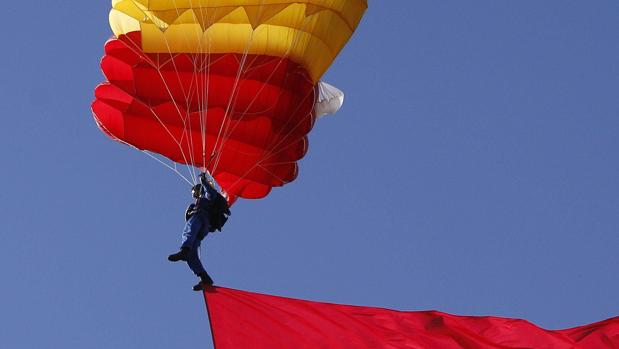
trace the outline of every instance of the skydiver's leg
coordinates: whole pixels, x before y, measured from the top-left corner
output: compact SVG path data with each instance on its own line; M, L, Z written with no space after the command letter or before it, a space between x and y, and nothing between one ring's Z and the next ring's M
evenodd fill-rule
M196 243L199 245L201 237L201 233L204 225L201 218L198 214L194 214L186 223L183 231L182 238L182 243L180 251L174 254L168 256L168 260L174 262L182 260L188 261L190 250L195 248Z
M201 291L207 286L213 285L213 281L209 274L205 270L199 258L199 250L201 243L202 239L204 239L208 233L208 216L204 216L202 222L201 230L200 228L198 235L198 240L196 244L194 249L192 249L187 262L191 270L200 278L200 282L193 287L193 291Z
M187 259L187 263L189 267L196 276L200 277L200 275L206 274L206 272L199 258L199 256L198 249L200 245L199 241L196 247L189 249L189 251Z
M206 271L203 266L200 260L198 251L200 244L198 241L197 248L190 250L189 256L187 260L187 264L194 274L200 278L200 282L192 287L194 291L199 291L203 290L206 286L210 286L214 283L212 279Z
M202 230L204 225L203 220L199 213L193 215L187 222L183 231L182 238L182 243L181 248L187 248L191 249L200 243Z

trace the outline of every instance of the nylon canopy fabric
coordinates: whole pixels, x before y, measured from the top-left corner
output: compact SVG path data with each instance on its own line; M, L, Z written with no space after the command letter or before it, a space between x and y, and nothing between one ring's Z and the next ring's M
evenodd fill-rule
M298 172L296 161L303 157L307 150L307 134L313 126L312 110L314 102L314 88L305 70L290 61L264 56L246 58L245 73L237 81L236 76L241 58L234 54L224 54L210 57L209 72L203 71L198 79L209 83L192 87L196 80L192 57L176 54L172 60L169 56L143 53L139 49L139 35L135 34L108 41L105 48L106 52L101 65L108 82L97 87L92 108L102 129L111 136L136 147L161 154L178 163L186 163L200 167L208 167L210 158L202 156L211 152L221 145L217 151L221 156L214 177L232 198L239 197L255 199L266 196L273 186L280 186L295 179ZM229 108L229 102L234 89L237 95L233 108ZM228 131L223 142L220 135L223 123ZM207 113L208 117L202 120L199 113Z
M367 0L113 0L109 21L115 36L106 43L101 67L107 81L96 88L92 108L95 119L101 130L115 140L149 153L161 155L179 164L183 164L211 173L232 203L238 198L257 199L264 197L276 186L281 186L294 180L298 174L298 161L307 153L308 137L316 118L314 107L317 100L317 82L349 39L367 8ZM168 165L157 159L189 182L177 169L176 164ZM196 176L190 168L194 183Z
M551 348L556 349L604 349L619 348L619 317L584 326L562 330L546 330L524 320L494 317L457 316L435 311L404 312L379 308L321 303L273 296L218 287L208 289L204 293L212 329L214 344L217 349L236 349L241 348L264 349L313 349L318 348L341 349L481 349Z
M367 0L239 0L233 1L211 0L175 0L171 1L135 0L115 0L110 15L110 24L116 36L135 31L141 32L144 52L180 52L245 53L253 55L285 56L306 68L315 84L321 77L349 39L359 23L367 7Z
M317 96L315 105L314 109L314 113L317 119L319 119L326 115L335 114L342 106L344 102L344 93L340 90L333 86L327 83L323 82L319 82L316 87Z

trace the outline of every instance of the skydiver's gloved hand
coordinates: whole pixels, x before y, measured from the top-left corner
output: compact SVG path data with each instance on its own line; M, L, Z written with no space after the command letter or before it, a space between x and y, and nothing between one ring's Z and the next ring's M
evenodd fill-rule
M215 181L213 177L209 174L202 172L199 176L201 183L206 189L207 191L211 192L213 191L209 189L215 189L216 191L215 185Z
M206 173L203 172L199 175L200 181L203 185L207 185L207 182Z

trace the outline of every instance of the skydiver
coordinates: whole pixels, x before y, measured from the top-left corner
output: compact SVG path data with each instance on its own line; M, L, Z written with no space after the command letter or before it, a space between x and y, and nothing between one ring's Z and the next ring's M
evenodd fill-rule
M200 173L200 184L197 184L192 187L192 196L196 201L188 206L185 212L186 223L182 235L182 244L179 252L169 255L168 260L172 262L181 261L186 261L189 267L195 275L199 277L200 281L192 287L194 291L200 291L209 286L213 285L213 281L204 268L200 260L198 250L203 239L207 236L209 232L220 231L227 219L230 213L226 200L217 190L211 177L208 181L205 173Z

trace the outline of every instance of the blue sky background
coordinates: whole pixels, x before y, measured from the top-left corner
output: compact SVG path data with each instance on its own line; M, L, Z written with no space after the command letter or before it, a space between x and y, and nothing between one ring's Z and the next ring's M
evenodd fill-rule
M373 1L356 34L324 78L347 92L346 104L337 116L320 120L312 134L309 155L302 161L300 179L261 201L238 201L224 233L207 237L203 250L207 266L218 285L315 300L413 310L434 309L464 315L490 315L524 318L546 328L571 327L619 315L619 162L619 2L611 0L589 1L414 1ZM18 1L4 6L0 83L0 157L4 163L0 177L0 346L7 348L149 348L212 347L202 296L189 290L195 280L186 266L167 262L165 257L179 246L184 210L189 198L187 185L148 157L108 139L97 129L89 111L94 88L103 78L98 66L105 40L111 35L107 20L110 1Z

